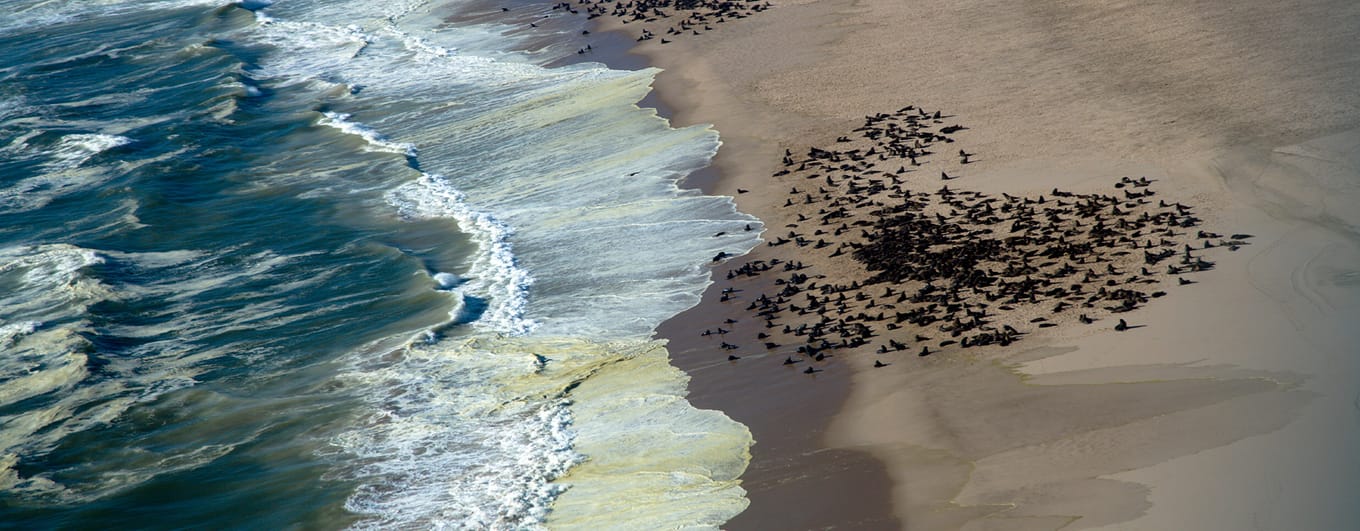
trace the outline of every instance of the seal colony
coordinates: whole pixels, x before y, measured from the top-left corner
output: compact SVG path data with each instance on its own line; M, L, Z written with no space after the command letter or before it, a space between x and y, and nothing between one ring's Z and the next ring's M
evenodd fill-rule
M582 5L588 20L606 16L616 19L622 24L636 24L642 27L636 38L638 42L660 38L661 44L669 44L673 39L688 36L697 36L715 29L714 25L745 18L773 7L768 1L759 0L577 0L575 4L566 1L554 3L551 10L580 15ZM653 32L653 23L678 18L676 23L668 25L664 33ZM594 50L588 46L577 51L583 54ZM538 27L532 22L530 27ZM510 11L503 7L501 11Z
M797 222L773 230L760 257L729 271L720 302L745 305L754 325L730 319L700 335L720 338L720 351L734 363L750 352L772 353L784 365L825 363L838 352L871 352L879 357L951 355L965 349L1008 346L1039 329L1070 323L1098 325L1169 293L1162 288L1174 277L1179 287L1195 283L1189 277L1215 268L1208 256L1223 248L1233 252L1247 243L1248 234L1223 235L1202 230L1191 206L1156 198L1153 179L1123 177L1105 192L1079 193L1056 189L1036 197L988 194L950 186L964 174L927 169L967 127L944 124L942 113L907 106L894 112L867 116L863 126L837 139L838 149L811 147L802 155L786 149L780 170L771 176L789 191L783 206ZM1122 332L1141 327L1120 317L1110 328ZM957 149L959 167L965 167L978 155ZM775 276L769 287L751 287L752 278ZM826 367L808 366L800 372L813 375ZM730 255L721 252L712 261L724 262ZM874 368L892 365L876 358Z
M760 529L820 528L1033 529L1127 526L1152 529L1355 528L1356 457L1344 441L1355 440L1354 396L1356 309L1355 273L1357 238L1341 224L1354 191L1357 100L1353 51L1360 13L1339 2L1282 3L1253 0L1232 9L1200 4L999 3L777 2L779 10L670 43L642 42L633 50L658 69L654 98L680 127L712 125L723 141L708 172L688 178L681 185L736 197L739 208L763 218L762 244L749 255L721 260L700 303L658 327L676 365L690 374L689 398L696 407L720 410L749 427L756 442L741 480L751 505L724 527ZM926 266L945 268L955 260L944 247L979 251L1011 236L1009 222L970 224L966 206L990 199L995 217L1026 217L1041 226L1029 235L1086 245L1095 218L1072 220L1091 202L1112 232L1086 259L1029 257L1031 266L1049 273L1067 263L1079 271L1039 286L1020 286L1026 276L1001 277L1016 255L969 259L993 284L958 287L958 302L911 302L925 281L872 279L881 274L932 275L937 297L948 293L952 271L922 271L885 253L918 246L937 255ZM854 130L878 112L894 113L908 103L926 105L930 120L910 111L933 135L917 167ZM992 233L906 234L920 240L872 245L861 232L883 241L895 219ZM972 345L987 329L942 332L949 303L962 325L977 311L996 333L1015 328L1009 344ZM1132 310L1116 312L1123 300L1082 300L1043 292L1077 283L1086 297L1123 288L1145 294ZM1201 222L1193 227L1119 228L1143 215L1181 218L1176 202ZM860 208L848 190L871 179L885 188ZM1057 226L1083 235L1042 234L1046 209L1067 209ZM890 268L871 271L849 244L875 249ZM1121 216L1125 191L1154 193L1131 216ZM852 342L860 324L872 331L857 347L827 348L808 355L805 347ZM892 177L920 208L870 215L871 211L903 206ZM812 146L841 156L810 171ZM872 149L871 167L842 171L839 166ZM895 319L914 310L937 318L925 326ZM1236 252L1226 245L1234 231L1256 235ZM821 217L843 207L853 216L823 224ZM605 16L601 29L638 31ZM1150 266L1143 251L1176 253ZM1198 260L1216 263L1207 271L1183 270ZM791 279L795 292L775 305Z

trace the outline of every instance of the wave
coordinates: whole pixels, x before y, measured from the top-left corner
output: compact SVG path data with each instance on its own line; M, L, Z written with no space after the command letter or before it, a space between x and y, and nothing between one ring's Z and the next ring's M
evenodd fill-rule
M215 253L192 250L146 253L93 250L64 244L0 247L0 344L6 354L0 369L0 489L59 504L83 503L120 493L157 477L205 466L259 435L259 429L242 434L187 423L143 433L116 446L95 445L81 450L90 458L20 473L17 466L60 451L74 435L127 429L171 392L189 390L201 384L199 378L225 359L250 360L265 350L246 341L224 341L216 339L257 330L268 330L312 316L268 299L270 295L307 289L328 280L324 274L287 283L275 282L277 293L255 294L236 311L227 307L203 312L203 301L218 301L217 293L240 283L282 276L285 266L301 257L255 253L244 267L224 261ZM220 395L204 390L193 400L182 394L173 409L226 412ZM114 306L139 308L130 323L106 318Z
M21 30L29 30L62 24L68 24L101 18L153 11L227 5L232 2L225 0L108 0L81 2L40 1L22 0L8 0L0 3L0 8L8 11L9 16L0 20L0 35Z
M536 322L525 317L530 288L535 280L525 269L518 267L510 239L514 232L512 228L489 214L477 211L468 206L465 194L454 188L444 176L423 173L419 180L399 187L388 193L388 201L405 216L413 218L448 217L455 219L463 232L472 235L478 246L478 252L472 259L466 286L459 291L483 298L489 303L489 309L476 318L475 324L496 332L514 335L528 334L537 326Z
M71 397L86 393L75 386L87 376L87 354L92 345L79 334L90 326L85 317L89 306L112 296L107 286L85 274L83 270L103 261L95 252L67 244L11 247L0 249L0 329L7 357L0 366L0 411L10 410L13 405L42 396L57 397L46 405L0 415L0 489L22 491L44 491L58 488L54 483L40 479L21 479L14 467L19 455L51 449L66 431L50 429L56 424L92 425L110 417L110 406L91 408L81 412L75 405L80 399Z
M719 413L694 409L684 399L686 377L668 364L665 347L647 339L659 322L695 304L710 279L702 264L719 251L743 253L758 242L759 221L737 212L730 198L705 197L679 188L676 182L707 163L718 147L717 134L704 126L673 130L652 111L636 107L657 71L621 72L590 64L550 70L531 63L527 54L470 52L470 36L485 36L487 28L433 27L427 3L409 2L391 5L347 4L342 18L334 5L278 4L256 11L260 37L281 50L262 59L251 76L273 86L315 91L325 96L318 124L363 139L366 150L403 156L411 176L383 196L407 220L451 219L478 247L457 277L435 275L436 287L462 296L451 312L450 324L472 321L467 331L442 325L408 343L398 354L357 354L341 379L363 389L372 413L333 442L354 460L333 468L330 477L361 483L345 507L368 517L357 528L451 527L472 529L587 528L609 523L606 508L631 511L632 522L663 527L718 526L745 506L736 478L748 460L749 431ZM479 44L513 45L507 36L492 36Z
M470 272L458 291L464 300L451 312L456 321L473 320L477 325L499 333L521 335L531 332L537 324L524 316L528 303L528 292L535 279L517 264L510 239L515 230L491 215L468 207L465 194L452 186L448 179L440 175L421 172L419 180L396 187L385 195L387 200L405 218L429 218L450 217L456 220L461 231L471 236L479 249L470 262ZM390 141L385 135L366 125L352 120L349 114L325 111L319 124L362 138L375 151L404 155L413 167L418 167L418 149L411 143ZM487 310L474 316L460 316L470 305L465 303L468 296L480 298L488 306Z
M347 509L373 517L354 526L359 529L426 527L462 529L530 529L543 519L561 487L549 483L581 458L571 450L570 413L562 384L534 377L543 369L533 355L485 346L474 340L460 340L450 345L410 344L397 360L377 366L356 366L341 379L375 389L365 395L374 410L351 431L335 439L339 445L359 458L360 466L339 468L331 477L362 481L346 504ZM517 380L541 386L533 389L506 387Z
M36 175L22 179L0 189L0 209L15 212L31 211L45 206L59 197L94 188L121 174L118 167L110 165L89 164L92 159L108 150L131 144L133 140L124 136L93 133L65 134L51 146L31 146L27 143L40 135L42 131L32 131L17 138L4 148L0 148L0 152L15 157L16 161L24 159L47 159L40 165L41 171Z
M392 142L376 131L362 124L350 121L350 114L325 111L319 125L332 127L344 133L361 137L365 140L372 150L377 151L399 154L413 159L417 157L417 149L413 144L407 143Z
M53 160L48 167L55 170L69 169L83 165L96 155L117 147L131 144L133 140L124 136L100 134L74 134L64 135L49 152Z
M737 211L730 198L706 197L676 186L688 173L707 164L719 145L717 133L705 126L676 129L638 103L657 71L621 72L594 63L547 69L554 51L518 52L533 37L496 22L459 27L444 20L457 5L427 1L250 3L180 13L205 28L176 37L124 38L150 45L133 53L85 43L71 30L62 50L91 60L57 60L37 80L136 63L136 72L116 81L141 89L42 102L49 115L27 114L26 101L0 110L24 137L8 143L17 160L49 181L24 183L6 197L34 198L55 190L44 202L5 204L10 211L79 205L70 192L98 190L121 211L90 214L71 235L44 231L37 239L77 236L91 247L14 248L13 256L75 257L33 291L37 306L0 310L0 344L42 356L40 367L5 363L0 422L0 482L40 499L70 504L106 498L165 474L256 459L232 455L274 422L313 423L278 397L254 398L255 382L302 380L363 404L336 416L353 423L304 431L332 446L290 459L317 459L342 486L345 508L362 516L355 527L599 528L619 514L642 527L713 527L742 509L746 501L736 479L749 459L750 432L718 412L696 410L684 399L686 376L669 365L664 344L649 339L657 323L696 303L709 281L705 264L716 252L742 253L758 242L759 222ZM138 4L148 12L200 2L110 2L107 14L73 5L26 10L73 17L91 28ZM78 463L56 452L62 442L83 441L97 433L116 434L117 445L81 447ZM182 219L196 220L183 235L125 227L165 227ZM340 341L341 360L310 355ZM359 340L341 328L377 320ZM54 296L84 289L70 304L53 306ZM292 240L268 234L286 227ZM149 247L164 252L104 250ZM163 414L185 422L156 423Z
M42 321L78 315L93 303L110 298L112 294L104 284L85 274L85 269L105 261L96 251L65 244L29 245L0 248L0 283L4 288L0 295L0 317L10 322L21 316Z

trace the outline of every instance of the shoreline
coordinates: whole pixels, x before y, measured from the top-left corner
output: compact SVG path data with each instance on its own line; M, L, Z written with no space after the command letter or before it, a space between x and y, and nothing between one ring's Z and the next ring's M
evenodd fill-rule
M1185 33L1204 29L1132 14L1139 27L1170 27L1160 41L1130 47L1120 27L1101 33L1065 22L1064 13L1026 13L1010 26L1004 13L979 18L970 8L931 7L906 17L897 6L872 2L790 3L706 35L668 44L642 43L629 49L663 70L650 93L673 126L713 123L725 142L698 186L706 193L727 194L777 232L790 215L777 209L785 183L770 178L781 150L823 146L856 126L858 117L918 102L959 115L969 128L967 148L983 154L958 185L991 193L1035 193L1058 187L1088 190L1124 175L1153 176L1170 198L1201 205L1211 230L1248 232L1259 237L1194 288L1131 315L1152 327L1131 345L1115 332L1065 327L1036 334L1009 351L931 360L910 370L873 371L865 360L837 359L812 378L799 378L746 353L735 363L696 333L720 319L750 317L718 300L718 284L708 289L699 305L661 324L656 336L670 340L671 362L691 376L690 401L697 407L720 410L749 427L757 440L744 482L752 506L729 523L730 528L950 528L999 525L1012 529L1086 528L1137 522L1139 526L1234 529L1260 521L1331 526L1360 519L1332 495L1355 488L1360 473L1342 441L1357 441L1355 424L1329 427L1326 421L1352 410L1355 335L1341 323L1358 308L1355 288L1344 281L1357 254L1348 225L1329 225L1328 215L1355 222L1339 199L1327 210L1327 196L1353 197L1320 166L1298 170L1298 153L1342 165L1355 138L1327 136L1360 126L1360 111L1320 117L1314 107L1355 105L1335 91L1336 34L1354 31L1328 24L1331 40L1300 32L1302 21L1329 15L1326 2L1284 17L1293 24L1280 57L1311 47L1331 54L1243 82L1248 65L1223 41L1199 37L1203 57L1173 59ZM957 58L937 44L976 27L1001 36ZM1235 93L1198 90L1148 69L1150 63L1193 71L1212 86L1241 85ZM1224 34L1278 12L1261 2L1239 17L1213 18ZM1253 115L1274 90L1271 82L1310 95ZM888 43L894 27L916 18L936 17L906 42ZM912 68L884 68L898 50L914 50ZM1051 28L1079 46L1043 42ZM1091 69L1112 69L1121 79L1099 79ZM1195 498L1196 490L1222 492L1214 501ZM713 268L717 281L738 263ZM1312 455L1277 456L1305 446ZM1038 77L1018 86L1007 75ZM762 258L763 245L739 261ZM1314 120L1292 123L1284 118L1302 114ZM1249 513L1233 510L1239 503L1258 507ZM596 26L620 30L608 17Z
M892 487L886 466L873 455L859 450L826 448L820 438L850 395L851 375L844 371L818 377L816 394L802 393L789 385L789 374L749 363L731 368L711 342L695 334L718 314L725 318L742 318L740 309L721 302L717 282L706 289L698 305L662 322L653 336L666 342L672 364L690 376L687 398L694 407L719 411L752 430L756 442L752 450L752 460L741 480L752 505L724 525L725 529L793 529L850 525L857 529L900 529L888 495ZM606 43L595 46L596 55L582 60L601 62L614 69L652 68L652 57L639 51L625 29L595 23L590 30L595 39L603 37ZM734 183L717 164L713 163L686 176L677 186L709 195L736 195ZM638 106L652 109L677 127L675 106L666 96L677 88L658 81ZM761 257L763 245L746 254L709 268L716 281L744 261ZM809 488L819 492L817 504L788 505L786 501L804 496ZM751 396L751 388L762 390L759 397ZM718 153L732 152L725 144Z

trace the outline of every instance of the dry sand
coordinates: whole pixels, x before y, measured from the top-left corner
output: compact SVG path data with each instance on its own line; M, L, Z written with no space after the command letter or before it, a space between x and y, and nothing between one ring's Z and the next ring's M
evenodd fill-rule
M963 176L956 186L989 192L1042 193L1057 185L1078 192L1128 175L1156 178L1160 195L1198 205L1209 230L1255 234L1253 244L1220 259L1218 271L1129 317L1147 327L1120 334L1106 328L1058 327L993 355L905 360L875 371L863 357L847 382L825 374L812 390L805 379L749 379L749 392L767 393L762 406L748 405L734 376L717 376L725 365L681 361L695 377L695 404L723 409L752 426L758 440L748 485L753 504L731 527L752 529L893 526L917 529L1348 529L1360 524L1360 395L1360 135L1360 5L1342 1L1286 2L914 2L825 0L789 3L701 36L638 46L662 72L656 86L678 125L713 123L725 143L715 163L722 176L712 191L739 195L740 206L779 228L786 184L770 177L784 149L828 145L872 114L914 104L944 111L969 128L959 145L979 154L975 165L940 167ZM847 497L844 492L810 492L814 488L853 488L855 477L868 477L866 500L885 487L854 452L868 452L885 464L894 519L853 522L819 495ZM780 432L771 405L821 391L836 411L828 430L815 434L817 411L784 419L802 429ZM801 476L791 458L818 454L805 449L773 451L800 438L855 465L810 468ZM814 504L828 504L835 521L774 520L787 511L815 513ZM666 336L680 338L684 327L673 323ZM711 294L697 312L715 309Z

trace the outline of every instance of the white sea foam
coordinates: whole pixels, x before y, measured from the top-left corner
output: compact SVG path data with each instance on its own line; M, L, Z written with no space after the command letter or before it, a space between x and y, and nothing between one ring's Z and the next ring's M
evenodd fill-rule
M472 259L469 278L461 291L485 298L490 306L476 323L493 331L515 335L527 334L538 325L524 316L529 297L529 290L535 279L525 270L517 266L510 239L514 232L512 228L486 213L475 210L468 206L465 194L453 187L444 176L423 173L420 179L392 190L388 195L388 200L402 215L414 218L430 218L449 217L456 220L461 230L473 236L479 250Z
M130 144L133 140L123 136L92 133L94 134L70 134L63 136L51 150L50 155L53 160L49 165L52 170L68 169L81 166L97 155L113 148Z
M405 217L453 219L479 248L459 280L433 274L435 287L465 298L454 305L452 323L485 304L473 327L420 334L399 353L358 352L342 377L368 402L372 415L333 441L343 452L330 476L360 483L346 507L368 517L356 527L532 529L545 524L585 529L619 523L593 508L628 499L635 528L717 527L745 505L735 478L745 466L750 434L720 413L696 410L684 400L685 375L667 364L665 349L646 339L660 321L696 303L709 278L704 263L717 251L743 252L757 242L759 222L736 211L731 201L680 191L674 181L706 163L718 146L716 133L704 127L671 129L652 112L632 106L646 94L655 71L617 72L593 64L545 70L526 54L494 51L510 42L494 27L449 27L435 2L289 3L258 10L254 37L281 49L262 58L250 75L271 88L313 89L327 101L326 125L364 138L369 150L401 154L413 160L410 174L384 196ZM577 432L592 454L578 471ZM637 416L609 405L623 399Z
M457 275L445 272L435 273L432 278L434 279L439 287L439 289L446 290L452 289L464 283L465 280Z
M362 466L337 470L335 476L364 482L346 504L350 510L373 517L356 525L355 529L422 528L469 529L535 529L546 515L550 502L563 488L550 483L580 459L571 449L570 417L562 381L536 377L541 368L530 353L461 339L453 345L412 343L397 361L381 367L356 367L343 378L376 389L367 396L375 412L336 442L359 458Z
M21 322L7 323L0 326L0 347L8 347L13 345L20 337L32 334L42 323L37 321L19 321Z
M87 305L113 296L106 287L97 280L82 274L83 269L104 261L95 251L64 244L0 248L0 311L0 318L10 322L17 316L25 316L24 320L48 321L57 316L71 315L82 312Z
M408 143L393 142L387 139L380 133L360 123L350 121L351 116L348 114L326 111L317 124L334 128L344 133L361 137L366 141L371 150L399 154L409 158L417 158L418 150L414 144Z

